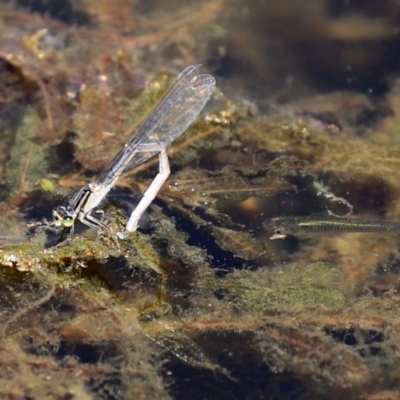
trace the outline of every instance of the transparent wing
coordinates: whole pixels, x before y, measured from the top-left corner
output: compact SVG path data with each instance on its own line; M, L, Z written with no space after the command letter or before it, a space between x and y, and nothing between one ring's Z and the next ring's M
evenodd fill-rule
M167 146L180 136L192 123L198 116L211 96L215 85L215 78L207 74L199 74L201 65L187 67L177 78L174 82L158 105L151 114L138 129L122 150L117 154L108 167L104 169L94 184L106 185L117 177L126 169L130 169L142 163L157 153L154 152L136 152L132 158L132 154L138 144L161 142L167 145Z

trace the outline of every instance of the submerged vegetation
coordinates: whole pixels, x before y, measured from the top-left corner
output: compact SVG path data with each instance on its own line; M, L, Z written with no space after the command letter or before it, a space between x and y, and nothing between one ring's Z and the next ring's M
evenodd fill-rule
M58 233L42 231L33 236L34 226L51 217L51 210L68 193L88 182L112 158L169 85L175 72L195 59L209 59L207 43L217 43L225 33L221 19L229 1L204 1L176 20L134 21L131 1L122 1L110 10L106 2L82 1L86 14L77 5L70 22L60 22L53 16L32 14L3 2L0 13L0 99L2 228L0 255L0 398L5 399L205 399L209 398L296 399L399 399L400 348L399 241L397 233L365 233L304 237L289 234L284 240L271 241L262 224L267 218L327 213L393 220L399 219L400 201L399 80L394 80L378 108L364 95L342 91L276 107L260 115L252 103L232 98L218 90L206 112L170 149L172 174L141 223L141 231L125 235L118 249L112 237L78 227L76 235L57 245ZM158 170L155 159L123 175L104 208L106 220L115 232L125 227L126 216ZM373 113L375 120L367 129L356 122ZM166 68L160 68L163 50L171 60ZM83 25L72 30L68 24ZM144 71L156 59L152 70Z

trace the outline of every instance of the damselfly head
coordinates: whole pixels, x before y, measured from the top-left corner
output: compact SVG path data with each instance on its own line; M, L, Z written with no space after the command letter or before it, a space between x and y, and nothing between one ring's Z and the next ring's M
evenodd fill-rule
M71 206L60 206L53 209L54 226L61 226L65 228L70 228L72 227L74 223L76 218L76 214L74 210Z

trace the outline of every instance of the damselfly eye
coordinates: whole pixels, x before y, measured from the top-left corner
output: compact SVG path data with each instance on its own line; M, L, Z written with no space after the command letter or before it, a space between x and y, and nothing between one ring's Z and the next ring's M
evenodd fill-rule
M74 223L75 219L75 214L73 208L68 206L68 207L61 206L56 208L53 211L54 225L57 226L62 226L68 228L72 227Z
M63 219L61 217L55 208L52 213L54 221L54 225L57 226L61 226L62 224L61 220Z
M63 227L69 228L73 226L74 222L74 218L71 216L66 216L62 219L61 223Z

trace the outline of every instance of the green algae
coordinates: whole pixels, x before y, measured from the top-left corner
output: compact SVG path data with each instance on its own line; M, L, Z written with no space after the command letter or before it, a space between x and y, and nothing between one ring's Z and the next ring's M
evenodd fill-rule
M213 285L215 289L226 289L228 299L244 312L271 312L276 309L282 312L294 313L307 311L309 312L328 313L341 310L346 304L346 296L338 290L334 282L338 275L338 267L332 264L322 263L315 263L304 266L288 265L283 269L278 268L273 270L263 269L256 271L236 271L220 280L213 278L203 284L210 289Z
M37 133L41 120L36 110L29 106L26 110L20 126L16 132L15 141L11 151L7 168L8 172L7 180L11 193L16 192L24 188L25 185L31 186L32 182L37 183L46 173L49 154L47 149L43 146L36 144L32 141Z

